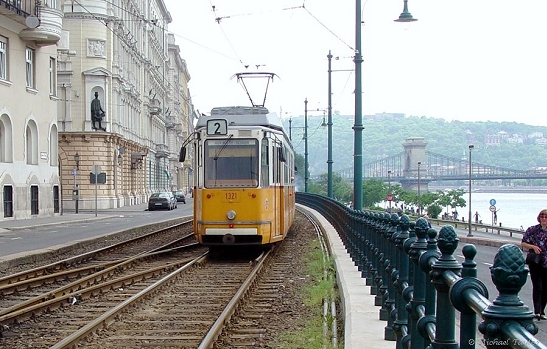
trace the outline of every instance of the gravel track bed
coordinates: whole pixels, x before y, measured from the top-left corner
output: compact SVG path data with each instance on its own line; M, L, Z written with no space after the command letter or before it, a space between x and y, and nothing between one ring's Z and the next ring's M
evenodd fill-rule
M312 280L307 273L305 256L314 249L319 249L318 245L312 248L311 241L318 239L311 223L302 215L297 212L295 220L288 236L281 248L276 253L290 254L291 258L284 260L282 267L286 270L283 279L279 280L276 293L276 301L259 317L253 320L257 328L266 329L260 341L255 343L255 348L281 348L283 343L281 337L282 333L299 331L303 329L307 321L317 316L317 309L309 309L304 303L303 299L304 293L303 288L316 283L320 280ZM72 251L68 250L58 253L53 256L46 256L40 260L40 264L26 264L2 270L2 272L11 273L41 265L106 246L114 241L124 241L129 238L142 235L158 228L158 224L154 226L110 236L107 241L103 238L88 242L85 246L78 246ZM218 348L230 348L226 344ZM3 342L0 338L0 348ZM172 221L164 225L171 225Z

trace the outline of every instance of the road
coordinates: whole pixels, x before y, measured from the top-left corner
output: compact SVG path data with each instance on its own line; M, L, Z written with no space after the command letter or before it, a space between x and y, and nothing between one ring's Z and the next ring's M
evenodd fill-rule
M193 200L189 199L187 204L178 203L178 209L170 210L160 210L148 211L145 204L117 209L101 211L95 216L94 212L67 213L63 216L49 218L47 221L40 219L41 225L37 225L32 219L28 220L2 222L0 229L0 261L7 256L22 255L31 251L45 249L49 250L78 241L126 230L131 227L136 227L193 215ZM64 224L57 224L62 220Z

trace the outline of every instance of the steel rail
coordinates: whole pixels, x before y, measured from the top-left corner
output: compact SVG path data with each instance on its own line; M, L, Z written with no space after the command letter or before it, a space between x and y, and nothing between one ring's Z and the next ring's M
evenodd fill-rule
M116 320L116 317L123 311L133 306L138 302L143 300L153 292L157 291L162 286L175 279L180 274L187 269L198 262L202 262L209 252L205 252L205 253L197 257L176 270L167 275L153 284L142 290L103 314L68 336L49 348L52 349L56 349L76 347L79 342L90 334L107 327Z
M58 305L64 301L84 295L91 294L99 290L115 288L124 285L129 280L146 276L167 268L176 266L182 262L163 265L153 269L147 270L134 274L104 282L104 280L114 276L120 269L124 269L142 259L145 259L158 254L171 253L176 249L156 251L147 254L142 254L123 260L122 262L84 278L75 281L58 289L37 296L0 311L0 324L6 324L11 322L16 319L21 320L30 317L39 311L52 308L52 305ZM178 249L197 246L196 242L182 247Z

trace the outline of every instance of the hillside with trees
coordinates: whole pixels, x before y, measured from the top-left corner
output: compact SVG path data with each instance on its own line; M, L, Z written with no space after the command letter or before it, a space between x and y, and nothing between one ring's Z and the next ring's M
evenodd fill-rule
M446 121L442 119L412 116L404 117L400 114L381 114L363 118L363 164L394 155L403 151L402 143L409 137L424 137L427 144L426 150L454 158L461 158L467 153L469 144L474 144L473 161L478 163L514 169L530 169L536 167L547 167L547 127L533 126L515 122L474 122ZM353 116L344 116L334 113L332 130L333 138L333 173L353 167L354 132L352 128L354 123ZM327 127L322 125L324 120L322 116L308 116L308 156L310 177L316 177L327 172ZM305 142L303 138L304 132L304 116L284 120L285 130L291 133L292 142L296 152L304 157ZM487 138L497 137L502 140L497 145L487 145ZM298 174L303 176L303 161Z

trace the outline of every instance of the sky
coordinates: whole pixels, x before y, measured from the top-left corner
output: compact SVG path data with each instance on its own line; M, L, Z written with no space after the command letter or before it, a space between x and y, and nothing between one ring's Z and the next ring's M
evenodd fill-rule
M508 0L408 0L408 10L418 21L410 23L393 22L403 10L403 0L361 0L362 102L364 116L384 112L465 121L519 122L531 125L547 126L547 23L547 0ZM332 52L332 108L344 115L355 115L355 79L353 58L356 46L356 2L347 0L223 0L164 0L173 19L168 28L174 35L191 76L189 84L192 101L197 110L208 114L213 107L251 104L246 93L233 75L242 72L266 72L276 74L268 89L265 106L285 118L303 116L307 98L308 115L323 115L328 107L328 52ZM263 102L265 79L246 80L256 104Z

